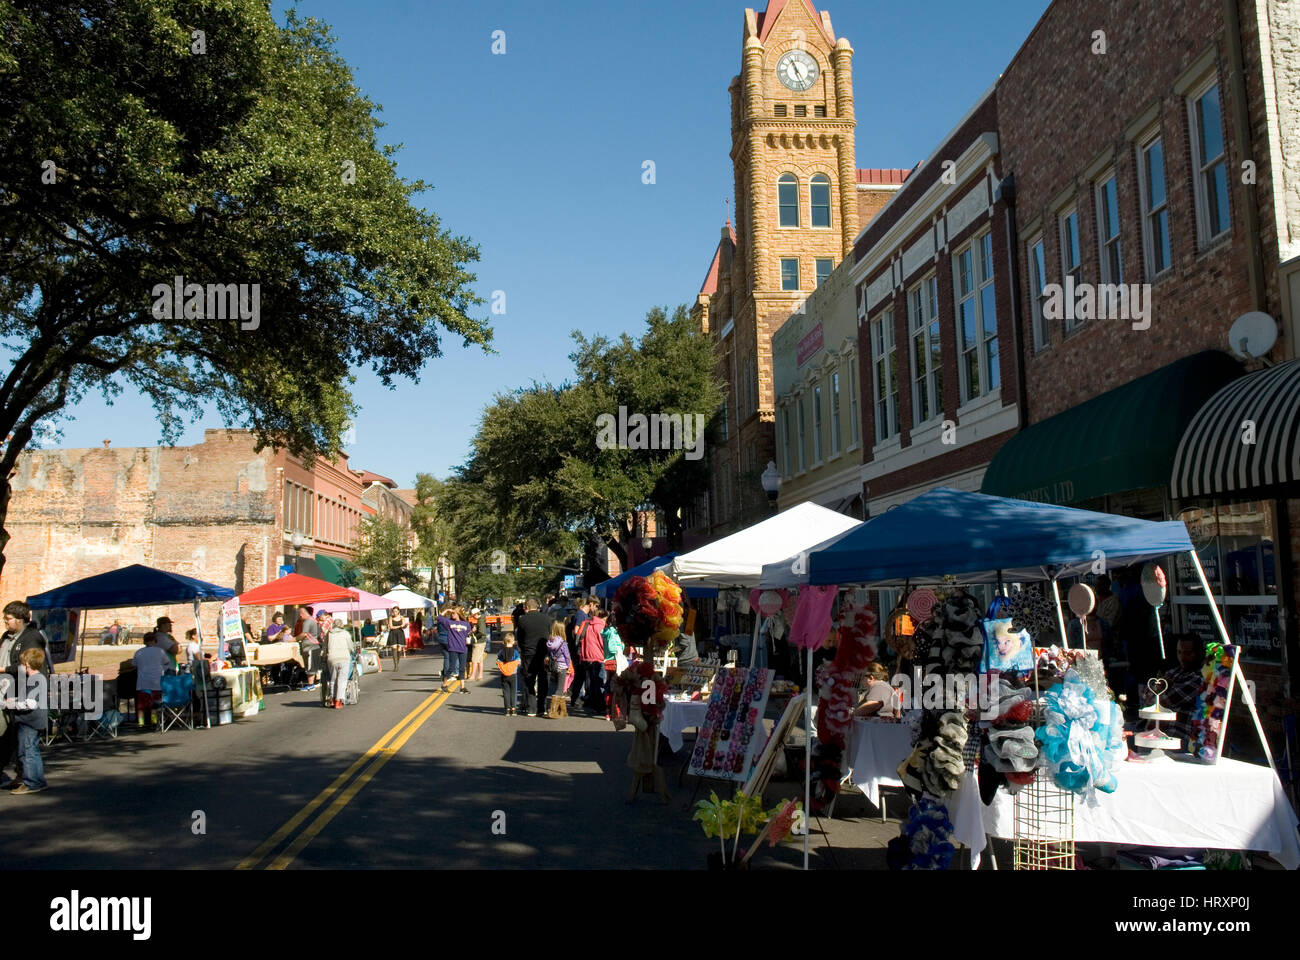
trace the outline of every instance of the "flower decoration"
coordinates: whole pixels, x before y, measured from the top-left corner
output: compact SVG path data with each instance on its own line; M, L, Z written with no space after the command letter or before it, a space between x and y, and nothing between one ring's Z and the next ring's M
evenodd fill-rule
M1098 697L1072 668L1061 681L1047 691L1044 712L1045 722L1036 732L1043 760L1059 787L1082 795L1090 804L1095 802L1095 791L1113 792L1116 786L1113 769L1123 744L1123 720L1121 712L1109 699Z
M887 862L892 869L915 870L940 870L949 868L955 854L955 847L950 840L954 828L949 818L946 806L926 796L912 805L899 835L888 843Z
M613 617L616 628L625 642L635 646L647 646L652 641L660 646L669 643L678 636L684 615L681 588L661 570L657 570L649 577L630 577L616 591L613 602Z
M1206 658L1202 673L1204 685L1193 712L1194 722L1194 753L1200 759L1209 763L1217 762L1219 738L1227 702L1234 648L1215 642L1206 645Z
M657 723L662 717L668 692L668 685L664 680L656 675L651 662L642 660L631 663L617 678L617 682L630 703L639 705L641 715L647 723ZM652 694L648 684L654 684Z

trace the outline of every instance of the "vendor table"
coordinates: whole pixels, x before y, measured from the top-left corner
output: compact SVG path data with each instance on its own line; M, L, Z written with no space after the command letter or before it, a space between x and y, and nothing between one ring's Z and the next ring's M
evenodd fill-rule
M305 668L298 642L277 642L264 644L246 644L245 649L249 658L249 665L263 667L291 661L295 662Z
M234 715L239 716L251 715L261 709L262 691L260 680L260 671L255 667L243 667L241 668L231 668L214 672L212 676L223 678L232 693L232 706Z
M910 754L912 730L909 724L867 719L854 719L844 757L843 771L852 774L852 781L876 808L880 808L880 786L902 787L904 783L898 778L897 770Z
M1124 762L1116 772L1118 786L1113 794L1097 794L1098 806L1090 807L1079 797L1074 808L1075 842L1098 842L1168 847L1266 851L1288 870L1300 868L1300 846L1296 833L1297 820L1274 772L1268 767L1222 758L1212 766L1189 759L1152 763ZM1014 799L1000 788L991 807L983 808L984 833L1003 838L1014 838ZM978 798L963 791L954 807ZM958 819L955 808L952 817L956 825Z
M679 751L684 744L683 732L689 728L697 728L703 724L707 715L708 704L706 700L694 701L686 701L666 700L663 718L660 727L660 732L668 741L674 753Z

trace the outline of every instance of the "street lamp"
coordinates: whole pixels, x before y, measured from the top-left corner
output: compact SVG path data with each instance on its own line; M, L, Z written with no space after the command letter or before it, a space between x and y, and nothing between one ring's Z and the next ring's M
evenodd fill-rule
M775 505L777 500L781 485L781 478L774 461L770 461L761 476L762 486L767 495L770 504Z
M293 572L297 574L297 565L300 551L304 542L304 538L300 532L295 531L291 538L291 543L293 551Z

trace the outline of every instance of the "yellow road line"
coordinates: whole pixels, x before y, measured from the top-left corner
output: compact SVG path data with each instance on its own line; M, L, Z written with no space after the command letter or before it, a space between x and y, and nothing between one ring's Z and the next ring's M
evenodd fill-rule
M432 704L396 739L388 746L384 748L365 771L352 782L308 828L298 835L290 846L265 868L269 870L283 870L292 862L305 846L327 826L359 792L397 753L413 735L448 699L452 689Z
M272 850L334 794L360 769L372 758L385 748L386 744L409 722L428 707L443 691L438 691L430 695L387 731L380 739L305 806L249 855L236 866L236 870L253 869Z

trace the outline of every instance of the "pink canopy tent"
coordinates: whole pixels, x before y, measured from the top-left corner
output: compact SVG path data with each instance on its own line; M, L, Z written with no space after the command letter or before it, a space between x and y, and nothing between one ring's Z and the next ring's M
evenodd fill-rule
M344 612L348 614L350 619L366 616L386 616L393 605L387 598L353 587L352 592L356 594L357 600L337 600L312 604L313 610L318 613L324 611L333 613Z

